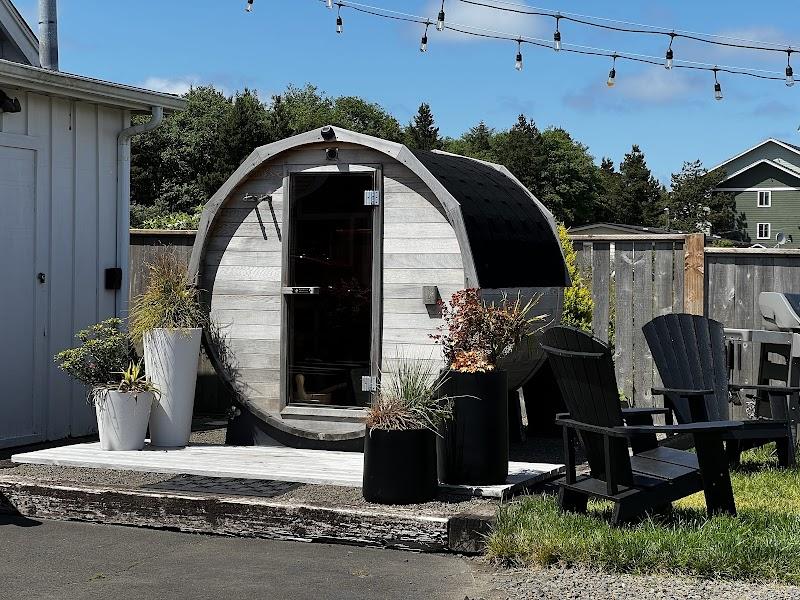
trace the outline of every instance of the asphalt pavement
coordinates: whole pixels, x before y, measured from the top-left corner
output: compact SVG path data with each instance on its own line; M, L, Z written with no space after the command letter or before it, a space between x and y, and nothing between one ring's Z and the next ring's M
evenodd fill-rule
M0 515L0 598L10 600L92 600L96 599L199 600L207 599L242 600L389 600L400 599L461 600L481 597L488 577L475 571L473 562L456 556L424 554L349 546L243 538L233 538L86 523L46 521Z

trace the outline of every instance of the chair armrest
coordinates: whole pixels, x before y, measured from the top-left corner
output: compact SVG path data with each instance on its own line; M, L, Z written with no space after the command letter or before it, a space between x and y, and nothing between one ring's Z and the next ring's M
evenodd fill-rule
M763 385L751 384L729 384L729 390L737 391L742 390L750 390L761 391L774 394L782 394L789 395L800 391L800 387Z
M650 407L633 407L631 408L622 409L623 417L627 415L642 415L667 414L671 412L670 408Z
M612 437L623 438L631 437L626 433L627 427L605 427L579 422L572 419L556 419L555 423L560 426L578 430L590 432Z
M614 429L627 432L631 434L646 433L656 433L660 432L669 433L690 433L721 432L736 429L743 427L742 421L711 421L709 422L700 422L674 425L654 426L634 426L615 427Z
M714 389L684 389L662 388L652 388L652 395L665 395L672 394L684 397L701 396L709 395L714 393Z

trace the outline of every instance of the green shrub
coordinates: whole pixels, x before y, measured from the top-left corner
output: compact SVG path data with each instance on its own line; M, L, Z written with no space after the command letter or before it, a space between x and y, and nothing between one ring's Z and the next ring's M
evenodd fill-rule
M203 209L203 205L199 205L190 212L173 212L149 217L142 221L139 226L143 229L185 230L190 230L198 228Z
M592 330L593 301L591 291L579 271L576 264L577 256L567 230L563 225L558 224L558 233L570 277L572 281L572 286L564 290L564 305L561 320L561 324L575 327L588 332Z

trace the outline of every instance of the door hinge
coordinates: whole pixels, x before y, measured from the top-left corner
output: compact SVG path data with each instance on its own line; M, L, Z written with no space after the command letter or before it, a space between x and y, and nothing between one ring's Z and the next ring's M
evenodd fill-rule
M361 392L376 392L378 388L377 377L369 376L362 376L361 381Z
M364 193L364 206L380 206L380 190L366 190Z

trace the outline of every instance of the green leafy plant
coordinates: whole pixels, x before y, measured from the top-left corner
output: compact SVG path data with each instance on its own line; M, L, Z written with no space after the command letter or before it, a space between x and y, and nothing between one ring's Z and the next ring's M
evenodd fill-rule
M146 229L179 230L192 230L198 228L203 209L203 205L198 205L188 212L182 211L172 212L146 219L141 224L141 228Z
M75 337L80 342L78 346L59 352L54 359L60 369L76 380L88 386L89 390L87 399L92 402L100 402L111 391L131 393L135 396L142 393L151 392L156 399L161 394L145 375L141 362L137 357L129 334L122 330L122 320L113 318L91 326L78 332Z
M130 315L130 332L133 340L139 343L146 332L157 328L174 329L188 329L207 326L208 317L200 302L200 291L187 280L185 267L174 254L166 252L159 255L148 267L148 284L145 292L133 300Z
M394 430L428 429L437 433L441 423L452 416L452 406L449 399L440 397L439 391L444 382L438 375L433 361L425 361L402 358L397 361L396 371L383 375L379 392L375 401L367 411L366 424L370 429Z
M577 267L577 255L567 230L563 225L558 224L558 234L572 284L564 290L564 304L561 321L563 325L575 327L588 332L592 331L593 300L591 291L584 278Z
M118 379L118 375L131 361L135 360L135 351L127 333L122 330L122 320L113 317L78 332L74 337L80 342L79 346L59 352L54 359L60 369L76 380L90 387L102 386L113 380Z
M472 288L454 292L449 303L440 301L444 324L431 337L442 345L444 355L451 369L463 372L485 372L494 370L499 360L511 353L515 347L535 332L534 323L545 319L546 315L530 316L530 312L538 301L538 295L524 304L519 295L515 301L509 301L505 294L499 304L483 302L478 289Z

